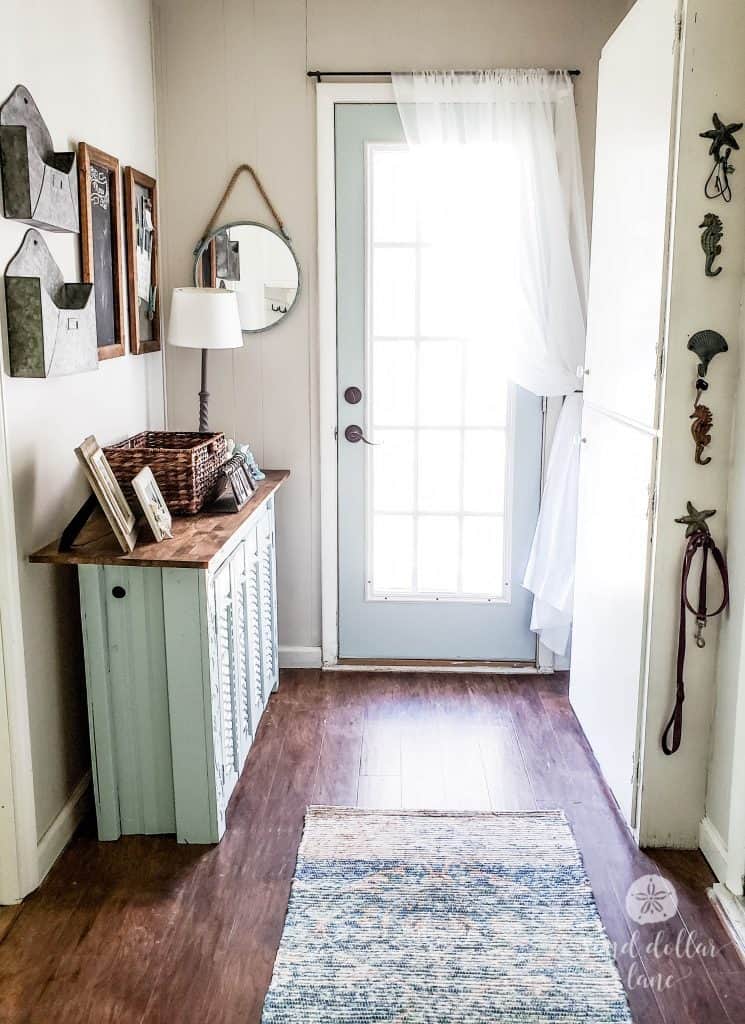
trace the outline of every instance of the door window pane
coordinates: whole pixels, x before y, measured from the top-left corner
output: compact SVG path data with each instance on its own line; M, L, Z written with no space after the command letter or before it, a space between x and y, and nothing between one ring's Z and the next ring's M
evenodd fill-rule
M378 446L372 449L373 469L373 495L374 507L377 512L413 512L415 504L415 463L414 459L415 445L415 435L413 430L375 430L375 440Z
M425 430L418 433L418 478L417 511L429 513L434 512L458 512L460 507L460 488L461 434L459 430Z
M413 336L415 329L416 259L414 248L395 248L375 247L373 259L373 334L377 336L400 337Z
M506 417L508 394L508 383L500 363L497 346L489 341L476 341L470 340L464 345L465 365L464 369L465 383L464 388L465 402L464 419L467 426L505 426Z
M420 317L422 334L429 337L458 336L462 329L465 303L477 301L477 296L460 294L462 289L454 272L452 251L447 247L425 246L420 249Z
M416 204L412 168L408 150L394 147L377 150L375 155L374 188L371 196L373 241L378 243L416 242Z
M418 540L417 561L418 591L436 594L456 594L458 589L459 545L459 524L457 516L422 516L418 522Z
M420 426L443 426L460 425L462 421L461 357L462 343L458 341L426 341L419 344L418 383L418 414Z
M476 595L501 596L504 590L503 566L504 528L504 521L503 517L466 516L463 521L462 572L462 587L465 592Z
M414 520L413 516L395 515L375 515L373 537L373 581L375 588L381 592L389 591L411 592L413 585L414 551Z
M416 402L416 341L408 341L375 339L372 343L372 398L373 419L376 427L414 425Z
M485 429L481 430L465 429L464 435L463 509L467 513L481 513L502 514L504 510L505 462L505 435L503 431Z

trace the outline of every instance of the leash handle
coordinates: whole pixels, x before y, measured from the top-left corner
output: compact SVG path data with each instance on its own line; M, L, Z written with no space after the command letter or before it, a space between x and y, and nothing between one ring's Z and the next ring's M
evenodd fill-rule
M690 611L696 618L697 626L696 644L702 648L704 644L701 634L709 619L722 613L729 603L729 586L728 573L724 557L707 530L700 530L691 535L685 550L681 575L679 626L676 668L676 699L672 714L662 734L661 743L663 752L669 756L675 753L681 745L683 729L683 706L685 699L685 685L684 676L686 645L686 610ZM707 580L709 554L713 559L719 572L723 587L723 597L719 606L711 613L707 607ZM688 584L693 560L699 549L702 549L702 564L698 590L698 603L695 608L688 598Z

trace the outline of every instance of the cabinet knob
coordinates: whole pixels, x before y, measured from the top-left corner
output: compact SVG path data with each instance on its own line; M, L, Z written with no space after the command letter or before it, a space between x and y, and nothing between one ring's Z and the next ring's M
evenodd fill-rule
M126 596L126 592L125 588L119 585L117 585L112 588L112 594L114 598L121 599Z

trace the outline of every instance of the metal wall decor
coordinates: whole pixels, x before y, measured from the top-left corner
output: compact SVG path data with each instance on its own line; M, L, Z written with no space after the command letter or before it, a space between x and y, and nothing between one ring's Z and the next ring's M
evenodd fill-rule
M98 369L98 360L94 295L92 283L66 283L41 234L33 228L26 232L21 246L5 269L5 284L11 376L42 378Z
M728 345L722 335L709 329L695 333L690 339L687 346L700 360L697 367L696 394L693 413L689 417L692 421L691 432L695 445L695 463L699 465L708 465L711 461L710 457L702 458L704 449L711 443L711 431L713 424L713 416L709 407L701 403L701 396L709 387L706 377L710 363L715 356L728 350Z
M707 213L699 227L702 231L701 245L706 257L705 273L707 277L717 277L724 269L720 266L714 269L714 262L722 253L721 241L724 234L723 224L720 218L714 213Z
M735 169L729 162L733 150L738 151L740 147L734 135L743 128L743 123L734 122L725 124L715 112L713 118L713 127L705 132L700 133L700 137L710 141L709 155L714 158L714 166L705 185L705 196L710 199L721 198L726 202L731 202L732 194L729 178Z
M2 170L4 217L23 221L31 225L55 231L77 232L79 228L78 185L75 152L55 152L50 133L30 92L22 85L18 85L0 108L0 160Z

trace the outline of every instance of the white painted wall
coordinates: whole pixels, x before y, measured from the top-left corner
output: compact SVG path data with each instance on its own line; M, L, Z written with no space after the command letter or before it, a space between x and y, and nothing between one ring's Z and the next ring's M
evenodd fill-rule
M24 380L7 377L7 334L2 300L2 386L6 413L16 531L38 837L43 837L89 767L83 667L76 583L73 573L27 563L26 554L58 534L88 493L72 449L89 433L105 444L150 426L158 427L163 421L162 355L130 356L103 362L97 372L47 380ZM62 151L84 140L153 175L156 171L150 0L107 0L94 10L81 0L52 4L45 0L7 0L3 5L3 59L0 65L0 95L4 98L19 81L28 86L49 126L55 146ZM69 282L80 279L79 235L45 233L46 241ZM0 217L0 264L4 267L18 247L27 227Z
M736 411L731 449L728 506L729 535L726 552L729 567L731 602L729 612L722 623L717 674L716 704L710 746L710 764L706 800L706 812L701 831L701 844L719 879L738 895L742 895L745 870L745 531L741 528L745 521L745 374L741 360L735 400ZM734 345L741 350L745 341L745 323L741 308L740 328ZM741 267L734 258L732 265L733 277Z
M430 0L254 0L154 0L165 289L191 283L192 252L236 164L246 161L255 166L292 237L303 273L304 289L295 311L270 333L249 339L241 351L211 354L211 424L251 443L263 466L291 468L292 476L278 503L279 629L285 657L309 656L320 643L320 567L316 275L315 89L305 70L524 66L579 67L584 73L577 83L578 114L586 183L592 181L597 64L601 47L626 11L627 0ZM199 355L176 349L167 353L169 426L180 430L195 423ZM224 220L270 218L246 180L237 189L224 212Z

